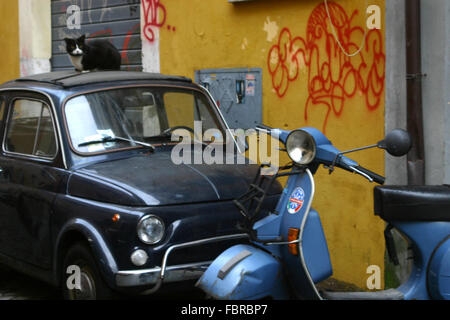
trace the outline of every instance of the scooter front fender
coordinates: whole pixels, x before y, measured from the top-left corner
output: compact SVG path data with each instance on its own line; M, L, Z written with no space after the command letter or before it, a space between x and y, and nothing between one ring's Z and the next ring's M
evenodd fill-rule
M196 285L212 297L216 299L227 300L244 300L259 299L267 297L271 297L275 299L287 299L288 296L281 264L276 258L261 249L248 245L236 245L228 249L216 258L201 277Z

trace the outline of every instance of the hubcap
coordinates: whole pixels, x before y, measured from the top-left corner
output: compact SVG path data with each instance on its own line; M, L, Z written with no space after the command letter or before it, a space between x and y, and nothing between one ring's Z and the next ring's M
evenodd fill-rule
M95 282L92 276L89 271L85 270L81 270L80 277L80 289L74 289L70 291L70 293L71 299L76 300L95 300L96 298L96 293Z

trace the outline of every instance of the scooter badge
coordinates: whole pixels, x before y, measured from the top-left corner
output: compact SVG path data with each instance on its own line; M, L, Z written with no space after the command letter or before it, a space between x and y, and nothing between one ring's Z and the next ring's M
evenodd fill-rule
M290 214L294 214L298 212L302 207L303 206L305 194L303 189L301 187L297 187L292 193L290 197L288 202L287 209Z

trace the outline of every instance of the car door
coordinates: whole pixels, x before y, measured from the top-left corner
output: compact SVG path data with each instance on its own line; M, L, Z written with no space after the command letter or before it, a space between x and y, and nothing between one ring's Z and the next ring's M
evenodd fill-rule
M51 243L50 224L52 212L52 207L60 182L60 154L53 111L49 102L45 97L36 93L20 92L16 92L8 94L3 94L3 113L2 146L0 156L0 253L12 258L43 268L51 268Z

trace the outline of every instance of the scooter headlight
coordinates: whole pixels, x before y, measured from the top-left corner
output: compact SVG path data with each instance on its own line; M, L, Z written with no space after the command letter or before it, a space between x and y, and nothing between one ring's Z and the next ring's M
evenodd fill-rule
M294 130L288 135L286 142L286 146L287 152L290 158L296 163L301 165L305 165L311 163L315 157L316 153L316 144L314 138L310 134L305 131L301 130Z
M143 242L147 244L155 244L161 241L163 237L165 232L165 228L163 223L160 218L152 215L147 215L142 218L139 222L137 228L137 232L139 239Z

